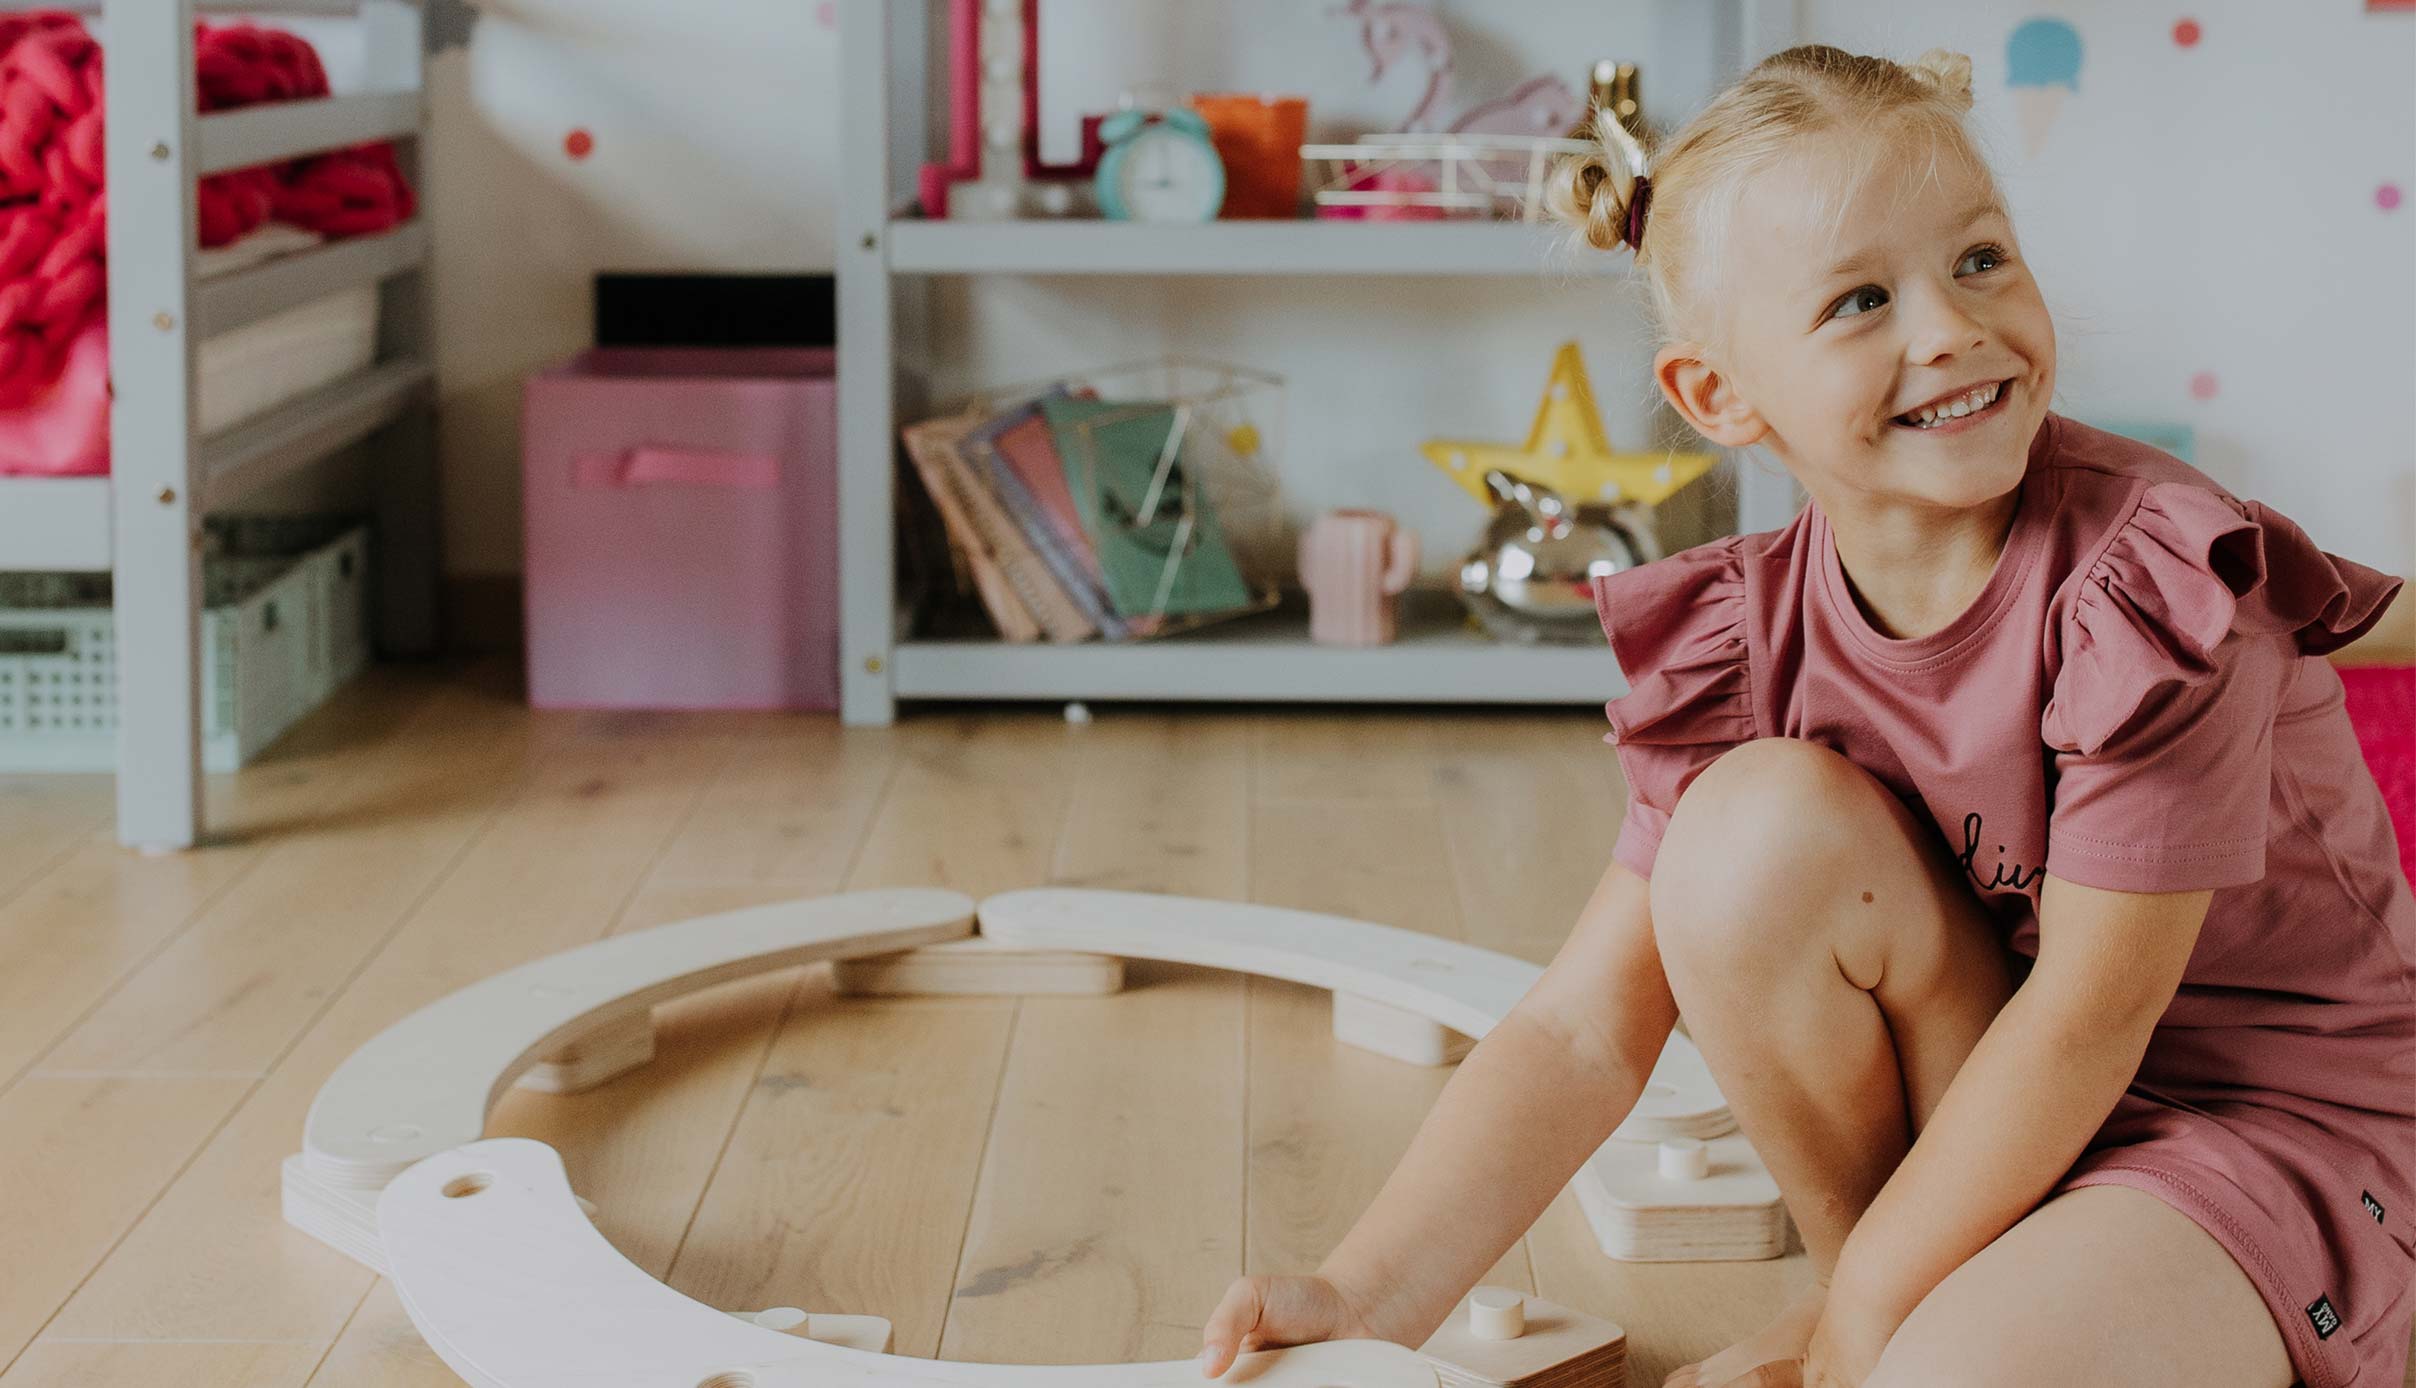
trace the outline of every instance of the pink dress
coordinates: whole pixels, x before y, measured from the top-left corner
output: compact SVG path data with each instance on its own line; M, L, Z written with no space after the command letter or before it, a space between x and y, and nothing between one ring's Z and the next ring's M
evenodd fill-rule
M2231 1253L2264 1295L2305 1388L2400 1388L2416 1298L2416 909L2383 802L2345 714L2342 680L2323 655L2371 628L2403 581L2323 551L2294 523L2157 449L2050 413L2036 437L2006 546L1983 592L1944 629L1905 640L1880 634L1860 612L1817 503L1779 529L1718 540L1593 582L1598 613L1632 691L1605 706L1631 796L1613 856L1647 877L1670 812L1694 774L1731 746L1760 737L1798 738L1839 750L1935 823L2026 976L2036 954L2042 876L2131 893L2215 889L2199 941L2129 1090L2054 1192L2109 1182L2143 1189L2190 1215Z

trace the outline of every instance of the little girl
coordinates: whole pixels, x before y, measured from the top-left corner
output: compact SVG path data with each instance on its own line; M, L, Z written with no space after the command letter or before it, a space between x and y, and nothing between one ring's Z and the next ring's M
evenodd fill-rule
M1654 161L1607 118L1602 153L1560 170L1553 206L1602 248L1631 245L1665 331L1656 383L1690 425L1721 446L1769 448L1812 497L1793 521L1593 580L1598 613L1631 691L1606 706L1631 799L1606 871L1564 945L1527 997L1462 1061L1395 1173L1316 1275L1237 1279L1205 1325L1204 1372L1218 1376L1242 1349L1363 1336L1419 1345L1631 1110L1680 1012L1799 1226L1814 1276L1800 1299L1754 1337L1670 1376L1670 1388L2400 1387L2416 1292L2416 906L2326 654L2372 627L2402 581L2320 550L2295 523L2161 451L2052 413L2056 337L1994 181L1965 131L1970 62L1936 50L1908 66L1813 45L1771 56L1699 114Z

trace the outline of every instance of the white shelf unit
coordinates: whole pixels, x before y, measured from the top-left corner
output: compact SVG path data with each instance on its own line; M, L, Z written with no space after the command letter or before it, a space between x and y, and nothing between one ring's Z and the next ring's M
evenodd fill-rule
M202 517L364 440L362 485L375 513L379 646L390 655L426 654L436 637L436 497L426 203L418 146L425 134L424 27L416 0L90 0L64 7L98 13L108 72L106 117L112 473L98 478L0 477L0 569L112 572L119 672L118 839L148 851L188 848L201 839L200 556ZM197 179L210 174L373 140L401 140L400 162L420 196L420 217L392 231L293 254L202 283L197 277ZM378 359L366 368L208 437L197 431L195 349L204 338L344 288L380 284ZM365 91L198 116L195 109L194 18L203 8L256 16L346 16L362 26Z
M1547 229L1516 223L1217 222L1199 226L1147 226L1078 220L964 224L919 219L911 202L916 167L936 154L931 56L940 20L928 0L841 0L841 196L838 221L842 719L850 725L889 724L901 699L1069 699L1591 703L1625 692L1614 663L1602 647L1496 643L1467 628L1449 595L1420 594L1403 608L1397 642L1369 650L1320 646L1308 640L1305 613L1287 607L1157 641L1060 643L911 638L894 589L894 499L901 405L920 403L919 383L900 372L893 349L899 323L918 317L921 290L933 277L998 275L1247 276L1483 276L1533 279L1540 293L1576 274L1626 274L1624 257L1555 257ZM1641 0L1666 48L1650 69L1658 93L1704 90L1794 40L1796 0ZM1790 480L1757 468L1738 467L1741 529L1782 525L1799 504Z

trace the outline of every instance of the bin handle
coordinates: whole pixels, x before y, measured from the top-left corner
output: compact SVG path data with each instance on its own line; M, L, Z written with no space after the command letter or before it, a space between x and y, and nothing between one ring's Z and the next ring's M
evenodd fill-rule
M642 444L618 452L582 454L573 458L573 484L580 489L611 489L653 485L715 486L749 490L772 490L777 486L778 464L772 455Z

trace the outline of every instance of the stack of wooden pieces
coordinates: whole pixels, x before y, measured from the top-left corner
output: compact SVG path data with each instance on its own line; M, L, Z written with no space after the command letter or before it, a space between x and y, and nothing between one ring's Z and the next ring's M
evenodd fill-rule
M1620 1325L1508 1289L1479 1286L1418 1350L1435 1369L1441 1388L1626 1388L1626 1335Z

